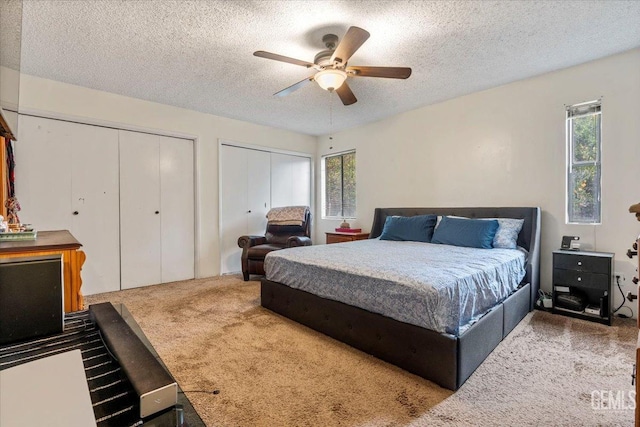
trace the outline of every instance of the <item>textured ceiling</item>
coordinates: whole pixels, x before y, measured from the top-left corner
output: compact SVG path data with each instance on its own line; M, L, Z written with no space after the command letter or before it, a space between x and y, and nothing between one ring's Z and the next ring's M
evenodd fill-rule
M261 124L317 135L352 127L443 100L592 60L640 46L640 1L311 1L61 1L24 0L21 72L68 83ZM286 97L276 98L272 94L312 74L303 67L253 57L253 51L264 50L312 62L316 53L324 48L320 40L325 33L334 33L341 37L352 24L370 31L371 37L352 57L349 65L410 66L414 72L408 80L353 78L348 81L359 102L345 108L337 98L312 83Z
M0 65L11 68L15 70L19 70L20 66L21 38L22 2L18 1L4 0L0 0L0 27L1 31L0 46Z

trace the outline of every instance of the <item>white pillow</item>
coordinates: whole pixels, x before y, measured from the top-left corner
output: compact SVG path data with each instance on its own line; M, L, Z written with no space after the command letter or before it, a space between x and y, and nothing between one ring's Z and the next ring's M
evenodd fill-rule
M518 236L524 224L524 219L502 218L495 218L500 224L493 241L493 247L496 248L517 249L517 244Z

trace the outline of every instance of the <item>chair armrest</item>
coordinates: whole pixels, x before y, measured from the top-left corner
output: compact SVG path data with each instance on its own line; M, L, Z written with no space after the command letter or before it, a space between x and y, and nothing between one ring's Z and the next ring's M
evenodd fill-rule
M252 247L258 245L267 243L266 237L262 236L250 236L246 235L239 238L237 243L240 248L247 248Z
M286 247L288 248L292 247L305 246L311 246L312 242L310 238L305 236L292 236L287 239Z

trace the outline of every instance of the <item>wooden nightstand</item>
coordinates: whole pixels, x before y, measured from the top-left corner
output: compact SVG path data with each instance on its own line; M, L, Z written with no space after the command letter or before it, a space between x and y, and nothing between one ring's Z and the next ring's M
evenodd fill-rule
M326 244L349 242L359 240L363 240L368 239L370 233L360 233L338 232L326 232Z

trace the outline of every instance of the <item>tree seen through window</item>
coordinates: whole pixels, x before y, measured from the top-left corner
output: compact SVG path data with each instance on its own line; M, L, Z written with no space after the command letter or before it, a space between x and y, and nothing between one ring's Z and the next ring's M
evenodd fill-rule
M356 213L356 183L355 170L356 166L355 151L335 156L329 156L324 159L325 165L325 216L332 217L355 217Z
M601 124L600 103L582 108L583 109L568 110L568 130L570 157L568 177L568 223L601 223L601 165L600 161L601 139ZM588 112L580 114L586 107Z

